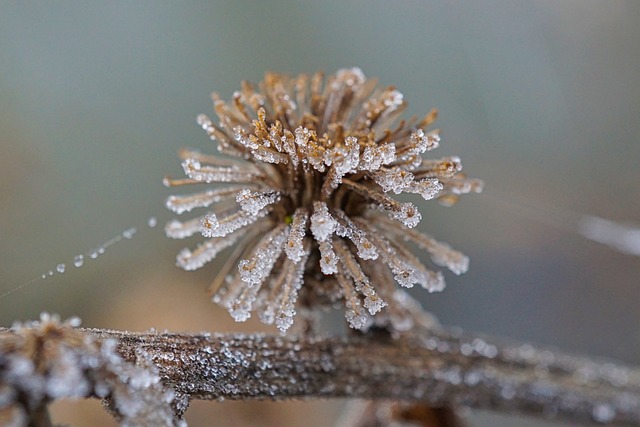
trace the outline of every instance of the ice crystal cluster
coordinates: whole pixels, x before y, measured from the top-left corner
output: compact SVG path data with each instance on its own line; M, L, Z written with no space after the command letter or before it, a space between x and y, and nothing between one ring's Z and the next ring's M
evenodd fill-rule
M415 204L396 200L393 195L414 193L426 200L434 199L451 206L461 194L481 191L482 182L463 176L459 157L425 159L422 154L437 148L440 142L439 130L429 130L437 115L433 110L422 119L398 120L406 105L402 94L392 87L381 88L358 68L343 69L326 78L320 73L291 77L269 72L257 87L245 81L229 103L213 94L216 122L202 114L197 120L212 141L216 141L219 154L213 155L185 149L180 153L186 178L165 180L166 186L206 185L202 192L170 196L165 205L179 215L201 207L209 210L186 221L173 220L165 226L168 237L183 238L200 233L207 239L195 248L180 251L176 265L186 270L196 270L216 257L223 250L235 245L236 249L212 286L216 291L214 300L229 310L235 320L244 321L256 310L263 323L274 324L283 332L292 325L296 311L328 301L334 303L344 301L346 319L352 328L365 329L376 320L396 330L411 327L408 295L394 288L393 281L406 288L418 284L430 292L441 291L445 285L442 273L429 268L406 246L408 241L427 252L432 263L460 274L468 269L468 257L416 229L422 218Z
M136 366L124 360L117 352L113 340L101 341L75 328L80 323L77 318L62 323L58 317L42 314L39 322L17 323L7 332L0 334L0 424L11 426L36 425L48 425L47 404L57 399L95 397L108 399L111 411L119 418L121 426L158 426L175 427L186 426L185 422L176 418L173 408L176 393L162 385L155 369L149 366Z

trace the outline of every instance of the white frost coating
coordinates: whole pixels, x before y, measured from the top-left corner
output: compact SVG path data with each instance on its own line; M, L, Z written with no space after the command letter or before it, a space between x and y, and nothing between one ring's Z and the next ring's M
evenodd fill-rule
M400 211L389 210L388 213L390 217L399 221L409 228L413 228L418 225L422 217L415 205L409 202L400 204Z
M404 191L412 193L420 194L425 200L430 200L437 196L444 188L443 184L436 178L426 178L419 181L414 181L408 184Z
M337 266L338 260L333 248L332 242L330 238L325 241L321 241L319 245L320 257L320 265L322 273L326 275L330 275L337 272Z
M386 143L378 146L368 146L364 149L359 163L360 167L360 170L367 171L377 171L381 166L389 164L396 160L395 144Z
M336 228L336 234L342 237L347 237L355 244L358 251L358 255L361 259L368 260L374 260L378 258L378 253L374 245L366 238L366 233L359 228L342 210L336 209L333 214L340 220Z
M237 126L233 129L234 133L234 139L241 144L251 150L256 150L259 146L256 141L251 138L241 126Z
M213 136L214 132L214 127L212 122L208 116L204 114L199 114L201 115L198 115L196 120L199 126L200 125L201 126L203 130L205 130L212 140L215 140L215 137Z
M235 244L242 236L241 232L237 232L226 236L223 238L215 238L201 244L193 251L187 248L181 250L176 259L176 265L181 268L187 271L192 271L200 268L215 258L219 253L221 251Z
M165 227L165 234L169 237L175 239L182 239L193 235L200 231L201 227L201 218L196 218L183 222L175 219L168 222Z
M337 224L336 220L329 214L328 208L325 202L317 201L314 204L314 212L311 218L311 224L310 229L315 238L318 242L322 242L328 239L335 231Z
M296 171L300 160L296 149L295 142L295 138L289 130L285 130L284 134L281 138L282 143L284 151L288 154L293 166Z
M339 176L343 176L348 173L356 173L359 162L360 148L357 138L351 136L346 138L345 139L344 144L327 151L325 157L325 164L329 166L333 165L336 169L336 171Z
M243 189L238 192L236 196L236 200L240 205L243 211L245 211L253 215L257 215L258 212L271 204L278 202L281 197L279 192L275 191L267 191L253 192L248 189Z
M306 233L306 228L309 217L308 212L303 208L298 208L295 212L293 216L288 240L285 246L285 252L288 258L295 262L299 262L301 259L305 252L303 245L303 240Z
M236 182L251 182L259 176L254 171L235 165L227 167L223 167L203 166L198 160L192 159L185 159L182 164L185 174L190 178L197 181L206 183L219 182L217 183Z
M355 86L363 84L365 82L366 78L362 70L358 67L347 68L341 69L336 72L336 76L337 80L344 83L349 86Z
M231 316L237 322L246 322L251 316L251 312L259 290L261 286L249 286L244 288L241 294L237 298L230 302L230 305L228 309Z
M343 290L345 302L345 317L350 327L359 330L364 329L368 323L368 316L366 312L363 308L359 298L355 293L353 283L342 274L337 274L336 277L340 286Z
M298 297L298 293L303 284L305 268L310 251L310 246L308 243L305 248L305 252L300 262L296 263L295 268L289 268L287 274L279 300L278 307L275 314L275 325L283 333L289 329L293 323L296 312L295 305Z
M175 392L162 384L158 375L144 354L138 354L136 366L124 360L116 351L116 341L107 339L103 341L95 339L93 335L75 329L79 324L79 319L73 318L61 323L59 316L43 313L39 322L30 322L26 324L14 324L11 333L4 337L3 343L8 345L3 353L2 385L0 389L0 407L4 409L13 407L26 409L43 408L53 400L68 398L105 397L109 396L114 413L118 414L122 426L186 427L186 422L176 420L171 404L175 397ZM14 424L16 417L11 417L11 409L4 412L3 425L28 425L26 417ZM34 347L45 350L34 352Z
M371 231L369 234L373 242L377 247L382 258L391 270L394 275L394 279L403 287L411 287L417 283L421 283L420 277L415 268L402 261L399 257L397 252L387 240Z
M469 269L469 258L462 253L453 249L448 245L434 240L433 245L430 251L432 261L437 265L443 266L447 268L456 275L464 274Z
M385 307L388 304L377 295L375 294L371 296L366 296L364 303L364 307L368 310L371 315L375 315Z
M252 258L248 260L242 260L238 266L238 270L243 282L250 286L254 286L263 282L266 277L270 274L275 263L284 249L284 245L288 236L288 227L284 223L270 232L259 242Z
M166 201L165 206L169 209L178 214L191 211L195 208L207 207L224 199L231 196L244 188L245 187L234 186L236 187L230 187L218 189L210 190L204 192L187 195L176 196L176 195L169 196Z
M410 240L416 243L418 247L428 252L431 259L436 265L448 268L452 272L457 275L465 273L469 267L469 258L461 252L452 248L446 243L440 242L428 235L413 229L407 229L389 219L382 217L376 218L386 224L396 234L406 240Z
M411 154L421 154L425 152L438 148L440 141L441 140L437 130L425 134L422 129L418 129L411 134L411 139L412 147L410 151Z
M434 272L427 269L426 274L420 274L420 285L430 293L439 292L443 291L446 286L444 277L441 272Z
M324 147L322 147L314 143L307 146L306 159L312 167L316 170L320 172L325 172L326 168L325 164L325 160L327 153Z
M266 163L277 164L289 164L289 157L284 153L276 152L270 149L263 147L259 147L251 152L255 159L262 161Z
M258 212L254 215L248 212L243 210L236 212L221 219L218 219L214 213L210 213L201 218L201 232L204 237L223 237L239 229L255 222L260 218L265 216L269 211L265 209Z
M391 191L396 194L400 194L414 182L414 176L411 172L397 168L389 170L381 171L376 172L373 176L375 180L382 188L385 193Z
M305 127L300 126L295 129L295 144L300 147L306 151L307 145L308 147L309 140L315 136L315 132L310 130Z
M404 97L402 93L396 90L392 90L387 92L386 91L383 102L387 108L386 112L391 112L397 110L403 103L403 97Z

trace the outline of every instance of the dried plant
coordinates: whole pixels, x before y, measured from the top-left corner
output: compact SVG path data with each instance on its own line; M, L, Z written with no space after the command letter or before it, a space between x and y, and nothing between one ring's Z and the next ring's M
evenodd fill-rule
M176 398L174 391L162 384L156 369L145 355L139 352L136 365L125 360L116 352L116 341L111 339L101 340L76 328L81 322L76 318L61 323L59 317L42 314L39 322L17 323L8 331L0 332L0 424L7 426L50 426L47 407L50 402L59 399L97 397L105 400L111 413L120 420L121 426L165 426L169 427L186 426L175 414L185 410L187 402Z
M463 176L459 158L424 159L422 154L438 147L440 138L437 130L427 130L437 117L434 110L420 120L397 121L406 106L403 95L392 87L379 88L375 79L367 79L359 68L341 70L324 80L322 73L292 77L268 73L257 89L246 81L228 104L213 94L218 124L201 114L197 120L225 157L184 150L180 154L187 179L164 179L167 186L199 184L232 184L186 195L169 196L166 206L178 214L216 205L210 212L186 221L171 220L166 227L168 237L184 238L200 232L207 240L194 249L185 249L177 256L177 265L190 271L201 267L227 248L238 245L213 284L214 300L229 310L235 321L245 321L256 308L263 323L274 324L284 333L293 323L294 315L304 308L344 300L346 319L351 327L363 330L375 323L399 332L414 326L413 299L392 285L394 278L403 288L419 284L430 292L440 291L446 286L441 272L428 269L405 245L408 240L427 252L432 262L459 275L468 269L468 257L415 229L422 217L414 203L397 201L388 194L415 193L427 200L435 199L448 206L454 203L460 194L481 191L482 182ZM228 274L237 266L237 274Z

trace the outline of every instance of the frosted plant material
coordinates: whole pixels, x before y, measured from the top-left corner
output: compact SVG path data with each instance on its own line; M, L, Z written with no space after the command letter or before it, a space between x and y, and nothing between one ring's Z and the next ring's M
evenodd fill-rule
M2 367L0 377L3 385L0 402L1 412L10 419L2 418L9 425L26 425L26 420L39 425L32 417L37 410L53 400L68 398L109 397L112 410L120 417L120 424L124 426L140 426L147 425L171 427L186 427L186 423L176 418L171 404L181 405L174 391L162 384L159 376L143 353L139 354L139 362L135 365L123 360L116 350L116 343L112 340L99 340L88 334L76 329L81 324L78 318L72 318L62 323L58 317L43 313L38 322L18 323L2 335Z
M248 189L243 189L238 192L236 196L236 200L240 205L243 211L245 211L252 215L256 215L267 206L272 204L280 200L280 193L273 191L253 192Z
M239 263L238 268L239 273L245 283L250 286L259 285L270 272L278 257L284 248L284 244L288 236L288 228L282 225L273 230L264 237L256 247L253 257L247 260L243 260Z
M326 241L335 231L337 224L335 220L330 214L327 206L325 202L317 201L319 202L314 202L314 212L311 218L311 224L310 228L313 235L318 242Z
M234 186L224 188L205 191L207 192L187 195L175 196L169 196L166 201L165 204L167 208L178 214L189 212L196 208L207 207L213 204L221 201L227 198L234 197L237 192L245 188L241 186Z
M321 270L325 275L329 275L333 274L337 272L337 267L338 259L334 251L333 246L330 238L319 243L320 259L320 264Z
M239 229L255 222L260 218L267 215L268 211L264 209L253 214L250 212L242 210L229 215L218 220L216 214L212 213L205 215L200 221L202 235L205 237L223 237Z
M288 241L285 247L285 252L290 260L296 262L300 262L305 252L303 245L303 240L306 234L306 229L309 216L307 211L302 208L298 208L293 215L291 222L291 229Z
M213 94L215 120L201 114L196 120L223 156L184 149L179 153L185 178L164 178L167 187L202 186L197 193L171 195L166 202L167 208L178 214L200 212L196 218L170 221L164 229L170 238L187 238L200 232L206 240L194 249L183 249L177 256L177 265L187 270L199 269L226 248L238 245L212 285L213 300L227 309L236 320L244 321L256 310L261 321L289 331L295 312L309 312L312 306L344 300L345 318L351 327L364 330L374 321L393 330L414 322L417 314L399 306L390 289L382 289L392 277L404 288L419 284L431 293L444 288L444 275L427 267L405 247L404 231L416 228L423 218L414 202L396 200L397 195L412 194L450 206L463 194L482 190L482 182L462 175L460 159L454 156L431 160L422 156L441 145L439 131L431 127L438 113L433 110L420 119L400 119L407 105L403 93L392 87L379 87L356 66L324 77L321 73L291 77L269 72L258 86L245 81L228 102ZM462 254L416 231L407 233L408 238L426 250L434 264L460 274L468 268L468 259Z

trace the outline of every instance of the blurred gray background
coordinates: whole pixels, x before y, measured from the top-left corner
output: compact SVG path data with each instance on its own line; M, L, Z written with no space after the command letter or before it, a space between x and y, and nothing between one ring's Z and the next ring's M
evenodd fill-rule
M409 103L409 114L420 115L437 106L444 141L434 156L461 155L466 172L486 180L486 194L468 196L452 209L424 202L422 229L466 252L472 259L470 271L461 277L447 276L449 287L440 295L411 290L445 323L476 331L559 346L565 349L640 363L640 259L581 238L574 230L581 213L640 223L640 1L553 0L543 1L334 1L310 2L112 2L90 5L83 2L1 2L0 11L0 294L9 291L66 262L66 272L32 283L0 299L0 324L37 317L41 310L82 317L85 326L135 329L210 330L255 330L259 324L234 325L220 308L209 302L205 290L219 265L213 264L193 274L174 268L175 252L186 244L164 238L161 226L171 217L162 204L170 191L161 185L162 176L182 174L175 152L184 146L206 149L212 146L195 122L196 114L212 112L209 93L215 90L227 99L243 79L259 81L266 70L294 73L358 66L385 85L396 85ZM193 425L207 425L214 416L220 425L331 425L343 402L252 403L198 403L188 414ZM93 402L58 407L55 420L83 425L116 425ZM72 266L73 255L85 253L134 225L140 230L134 239L122 241L79 269ZM472 412L472 425L547 425L547 423ZM150 216L158 217L159 226L151 230L145 224Z

